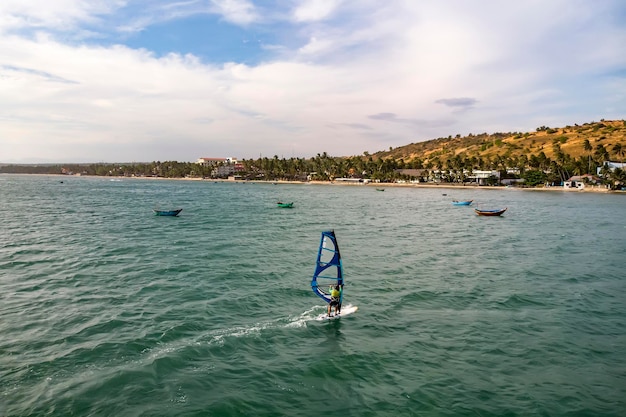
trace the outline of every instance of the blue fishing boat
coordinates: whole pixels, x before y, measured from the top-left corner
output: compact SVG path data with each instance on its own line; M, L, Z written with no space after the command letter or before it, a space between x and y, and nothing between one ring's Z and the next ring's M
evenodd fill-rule
M157 216L178 216L178 214L182 211L182 207L181 209L169 210L163 210L153 209L153 210Z
M473 200L467 200L463 201L453 200L452 203L453 205L458 206L468 206L472 204Z
M330 305L331 301L331 289L336 286L340 286L340 296L339 300L341 313L334 316L333 315L323 314L318 317L318 320L336 318L350 314L357 310L356 306L349 305L342 308L341 305L343 301L343 288L344 284L342 260L334 230L322 232L320 244L318 250L316 262L315 271L311 281L311 287L314 293Z
M280 201L276 203L279 208L293 208L294 203L292 202L287 203L281 202Z

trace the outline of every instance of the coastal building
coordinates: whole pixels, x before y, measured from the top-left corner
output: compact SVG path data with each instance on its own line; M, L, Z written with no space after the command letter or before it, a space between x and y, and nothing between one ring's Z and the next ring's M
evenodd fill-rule
M210 158L205 157L199 158L196 162L197 164L209 167L213 167L211 174L212 177L226 177L231 176L244 170L243 164L239 163L236 158L231 157L227 158Z
M599 184L601 180L598 177L588 174L583 175L573 176L566 181L564 181L563 185L564 189L569 190L584 190L586 185L587 184L591 185L595 185Z
M428 177L428 176L430 172L428 169L395 169L394 171L399 174L404 175L417 180L422 180Z
M484 185L487 184L489 179L492 179L499 183L500 181L500 172L496 170L475 170L470 173L468 173L467 178L475 182L480 185Z
M446 171L422 169L396 169L395 172L409 177L414 179L418 182L423 181L436 183L449 181L450 180L445 178L450 176L446 175ZM495 182L499 182L501 177L500 172L496 170L485 171L477 170L472 171L462 170L463 174L467 180L467 181L476 183L482 185ZM515 170L517 168L511 168L511 170Z
M609 161L604 161L602 165L598 167L597 168L597 175L601 175L601 171L604 169L607 169L611 171L616 171L614 170L618 168L625 171L626 167L626 163L621 163Z
M205 166L216 166L220 164L232 164L237 163L237 159L232 157L226 158L212 158L202 157L204 158L200 158L195 162L198 164Z
M224 177L231 176L244 170L243 164L239 163L224 163L217 166L210 172L213 177Z

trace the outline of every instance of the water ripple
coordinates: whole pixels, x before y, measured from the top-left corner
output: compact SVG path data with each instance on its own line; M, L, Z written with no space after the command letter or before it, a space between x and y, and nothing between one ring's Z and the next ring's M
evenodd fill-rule
M486 189L462 191L470 198L511 208L500 219L479 218L470 211L453 207L438 189L389 188L383 194L366 187L134 180L110 181L99 178L66 178L63 185L54 177L2 176L0 206L5 214L0 244L0 415L90 416L247 415L443 416L564 415L619 416L626 407L625 347L626 313L623 249L626 245L622 225L626 212L622 196L555 193L528 193ZM314 319L325 310L308 288L321 229L336 229L344 258L347 301L360 306L356 314L326 323ZM154 206L176 205L185 209L177 219L152 216ZM276 209L277 199L296 201L294 210Z

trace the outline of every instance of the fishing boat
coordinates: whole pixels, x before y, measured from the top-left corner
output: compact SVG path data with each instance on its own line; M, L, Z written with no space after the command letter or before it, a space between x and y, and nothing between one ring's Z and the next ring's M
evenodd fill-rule
M468 206L472 204L473 200L467 200L463 201L453 200L452 203L453 205L458 206Z
M315 271L311 281L311 287L314 293L329 305L331 301L330 289L338 285L341 289L339 302L341 306L343 299L343 289L344 283L342 261L338 245L336 236L333 230L322 232L316 262ZM348 305L340 308L340 314L334 315L323 314L318 317L318 320L336 318L350 314L357 310L356 306Z
M281 202L280 201L276 203L279 208L293 208L294 203L292 202L287 203Z
M474 210L478 216L499 216L504 213L507 209L507 208L502 209L486 210L474 209Z
M385 191L385 189L383 188L376 188L376 191Z
M182 211L182 207L181 209L169 210L163 210L153 209L155 215L160 216L178 216L178 214Z

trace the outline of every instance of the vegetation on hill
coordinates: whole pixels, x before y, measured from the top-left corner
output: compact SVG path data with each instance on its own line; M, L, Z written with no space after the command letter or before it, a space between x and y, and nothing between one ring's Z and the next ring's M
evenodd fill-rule
M535 132L517 132L469 135L464 137L458 135L408 145L372 154L371 159L390 160L404 168L409 168L445 171L454 179L464 177L459 173L479 170L498 170L507 178L507 171L515 171L532 186L542 182L561 182L574 175L595 174L605 161L611 160L623 163L626 155L626 120L602 121L558 128L543 126L537 128ZM603 172L607 184L624 184L624 171Z
M374 153L348 157L332 157L325 152L312 158L263 158L240 161L236 173L247 179L274 180L330 180L341 177L364 178L382 181L410 180L448 182L466 182L474 171L498 171L500 178L521 178L529 186L547 183L560 183L574 175L595 174L605 161L611 160L623 163L626 155L626 120L602 121L558 128L541 126L534 132L485 133L434 139ZM0 173L80 173L86 175L113 176L150 176L170 178L193 177L209 178L227 174L218 174L215 167L198 165L190 162L159 161L151 163L113 164L9 165L0 167ZM613 171L603 168L603 180L607 185L616 186L626 184L626 173L619 168ZM491 183L497 182L495 175Z
M502 166L523 168L532 166L531 162L548 159L572 166L570 170L580 173L591 173L589 169L579 169L574 166L582 160L589 166L592 158L598 167L602 161L612 158L620 162L626 154L626 120L602 121L558 128L552 128L545 126L538 127L535 132L484 133L462 137L458 135L408 145L373 154L374 158L401 160L417 168L432 167L444 168L452 159L465 161L467 166L479 166L496 168Z

